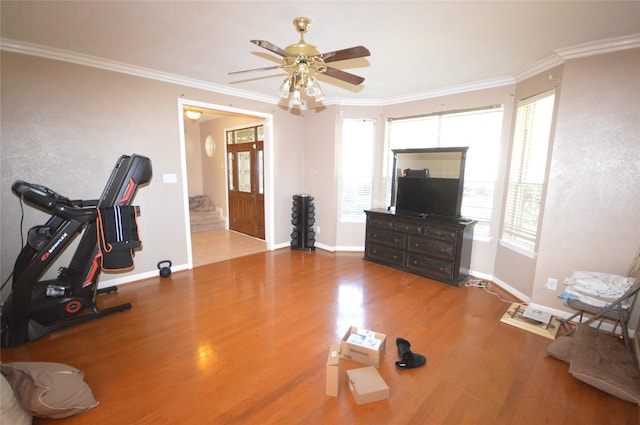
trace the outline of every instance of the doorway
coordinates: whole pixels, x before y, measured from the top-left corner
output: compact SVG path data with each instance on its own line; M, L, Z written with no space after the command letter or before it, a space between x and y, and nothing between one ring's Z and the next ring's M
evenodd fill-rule
M264 210L264 125L260 125L226 131L227 155L229 222L229 228L236 231L261 239L265 239Z
M207 240L206 248L211 250L212 245L220 253L222 246L233 257L234 253L246 255L248 245L253 244L253 250L261 251L273 249L273 184L271 150L272 130L272 116L268 114L183 99L178 99L181 143L182 169L186 223L187 249L189 268L194 267L194 249L199 249L202 240ZM242 143L236 144L230 149L226 139L226 131L248 126L247 122L251 126L260 126L260 143L251 143L248 164L255 164L249 179L252 190L249 194L249 202L240 203L241 212L250 209L259 212L251 214L246 213L245 217L253 217L253 224L246 220L231 220L231 209L237 210L238 198L229 196L230 183L246 189L247 176L229 172L228 151L232 151L235 158L239 152L242 160L246 162ZM211 197L217 209L221 209L226 220L224 227L217 234L205 235L191 232L189 197L203 194ZM194 121L186 118L184 112L185 108L197 108L203 112L201 119ZM195 262L202 266L202 255ZM244 162L235 171L245 166ZM231 223L240 223L240 227Z

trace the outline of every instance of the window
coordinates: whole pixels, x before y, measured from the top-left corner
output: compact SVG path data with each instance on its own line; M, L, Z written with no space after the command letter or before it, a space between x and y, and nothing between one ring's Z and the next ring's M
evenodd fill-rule
M342 123L342 133L340 155L340 174L339 181L340 205L339 212L341 221L364 221L366 217L363 211L372 207L374 160L374 149L375 145L374 132L375 121L371 119L344 119Z
M264 140L264 125L259 125L261 126L256 126L227 131L226 135L227 139L227 144L231 145L232 144L250 143Z
M384 180L387 193L386 200L390 201L392 162L391 149L450 147L469 147L466 160L462 206L462 216L479 221L475 227L475 234L489 234L493 208L494 190L497 174L503 115L503 107L499 105L464 111L438 113L412 118L390 119L387 126L389 146L386 150L387 155Z
M555 91L552 90L521 101L517 109L509 174L503 233L502 240L530 253L534 253L537 237L539 220L546 169L551 126L553 114Z

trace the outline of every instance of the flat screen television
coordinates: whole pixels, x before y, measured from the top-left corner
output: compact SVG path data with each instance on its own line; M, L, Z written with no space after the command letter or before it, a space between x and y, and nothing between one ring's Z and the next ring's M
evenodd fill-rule
M446 217L461 217L461 195L459 192L461 188L459 179L445 178L427 178L399 177L397 185L396 212L420 215L432 215Z

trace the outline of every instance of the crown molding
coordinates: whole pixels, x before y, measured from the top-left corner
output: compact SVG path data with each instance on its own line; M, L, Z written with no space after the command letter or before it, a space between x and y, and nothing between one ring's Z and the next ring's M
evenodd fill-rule
M637 33L629 35L580 44L554 50L555 53L563 60L578 58L608 53L612 52L640 47L640 33Z
M66 62L135 76L204 90L254 100L271 104L278 104L280 99L276 97L260 95L252 92L229 88L225 86L215 84L174 74L162 72L125 63L51 47L5 38L0 38L0 50Z
M5 38L0 38L0 50L67 62L160 81L248 99L276 105L282 103L280 98L261 95L251 92L226 87L201 81L120 62L46 46ZM362 98L357 99L343 98L338 97L324 100L321 104L328 105L361 106L383 106L422 100L443 96L513 84L515 80L509 76L453 86L407 95L381 99L372 98L368 99Z
M554 54L534 64L526 69L515 75L515 81L519 82L557 66L562 65L566 60L603 54L640 47L640 33L591 42L553 50Z
M451 86L436 89L412 94L381 99L348 99L338 98L334 99L329 102L322 102L326 105L334 104L342 106L384 106L417 101L480 90L500 87L513 84L516 82L513 77L506 76L497 78L482 80L474 82Z
M496 78L481 80L473 82L445 87L418 93L408 95L389 98L384 100L384 105L389 105L423 100L468 92L505 86L515 83L515 80L510 76L506 76Z
M539 74L550 69L563 64L563 60L559 57L555 55L553 55L546 58L535 63L526 69L518 73L514 77L516 82L520 82L527 79Z
M640 33L576 45L554 50L554 54L536 63L524 70L512 76L506 76L457 85L416 93L380 99L365 99L335 98L327 99L321 102L325 105L364 106L384 106L411 102L514 84L562 64L568 59L584 57L640 47ZM124 63L56 48L12 39L0 38L0 50L67 62L169 83L276 105L281 104L281 99L274 96L267 96L212 83Z

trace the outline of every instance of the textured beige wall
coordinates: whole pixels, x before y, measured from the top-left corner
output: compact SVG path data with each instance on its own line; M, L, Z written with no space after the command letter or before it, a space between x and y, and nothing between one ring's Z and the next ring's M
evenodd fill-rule
M103 274L100 282L157 272L157 261L170 258L177 267L187 265L185 201L187 193L183 190L178 100L183 98L273 115L274 145L270 153L274 184L272 220L273 244L288 244L290 231L290 193L298 192L303 168L302 162L290 160L303 157L300 139L303 130L301 117L278 106L98 69L2 51L1 64L1 111L0 134L1 174L0 197L2 212L0 223L1 265L0 274L4 280L9 276L20 247L20 209L18 200L10 191L11 184L18 179L44 184L69 197L90 199L99 197L119 155L136 153L150 157L153 163L153 178L150 185L139 190L134 203L141 206L140 232L145 248L137 253L135 271L123 274ZM33 225L43 224L47 216L30 207L25 207L24 233ZM178 183L163 183L163 174L176 174Z
M321 233L316 235L316 242L332 248L336 246L337 198L337 165L336 146L337 140L336 129L338 122L336 114L337 106L329 106L319 111L312 110L304 112L303 117L305 128L310 129L300 140L304 145L304 156L297 160L305 164L305 170L300 193L308 193L314 197L316 220L314 226L321 226ZM361 237L360 244L364 245L364 237Z
M206 156L204 151L204 147L201 141L201 133L200 128L201 126L198 122L194 123L187 119L184 119L185 149L187 168L188 192L188 196L203 195L203 161L202 156Z
M556 296L562 285L555 292L544 288L547 278L552 277L562 280L576 270L583 270L625 274L640 246L640 72L640 48L567 61L564 66L560 100L539 251L532 294L535 303L563 309L562 303Z

